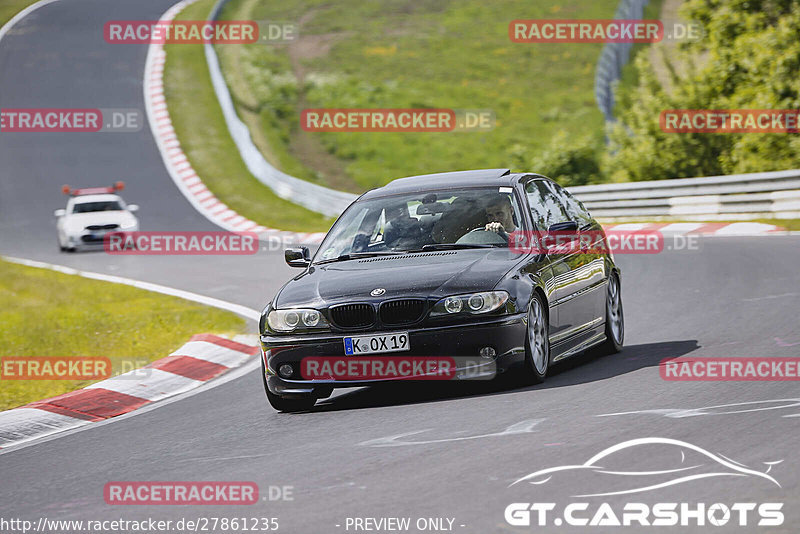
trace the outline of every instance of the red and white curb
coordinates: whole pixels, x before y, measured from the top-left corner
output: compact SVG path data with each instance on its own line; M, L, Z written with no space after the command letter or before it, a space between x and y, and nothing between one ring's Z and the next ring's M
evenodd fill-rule
M745 237L750 236L783 235L788 233L785 229L769 224L754 222L717 223L711 222L676 222L672 223L665 222L661 223L627 223L602 225L605 231L646 232L653 232L657 231L665 235L692 235L715 236L736 236Z
M210 334L194 335L185 345L173 353L142 368L95 383L85 388L47 399L34 402L22 407L0 412L0 448L4 448L128 413L154 402L186 392L202 385L206 382L250 361L260 351L258 347Z
M140 369L93 384L86 388L10 410L0 412L0 448L4 449L55 434L130 413L159 401L185 394L190 395L217 386L259 367L261 361L253 356L258 352L256 335L238 336L232 340L208 334L200 334L193 337L177 351ZM49 270L90 279L130 286L149 291L177 297L232 312L256 322L260 316L258 310L187 291L133 279L76 269L69 267L9 256L0 256L3 261Z
M152 132L166 168L177 187L194 207L213 223L227 230L237 232L256 232L263 241L278 239L285 243L319 244L322 240L325 233L297 233L268 228L240 215L222 202L208 189L191 165L181 146L171 122L165 98L163 77L166 55L163 44L151 43L148 48L144 76L144 99L146 111ZM159 20L163 23L170 23L186 7L197 0L183 0L167 10Z

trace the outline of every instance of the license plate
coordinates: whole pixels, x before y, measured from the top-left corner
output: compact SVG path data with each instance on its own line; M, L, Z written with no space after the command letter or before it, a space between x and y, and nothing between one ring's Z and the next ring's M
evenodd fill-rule
M409 336L407 332L396 332L398 333L347 337L344 338L345 355L356 355L391 352L406 351L410 350Z

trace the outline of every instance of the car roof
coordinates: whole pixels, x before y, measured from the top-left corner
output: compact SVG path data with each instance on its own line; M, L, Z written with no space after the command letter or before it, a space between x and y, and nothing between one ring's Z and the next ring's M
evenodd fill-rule
M362 199L375 198L400 193L441 189L451 189L456 187L493 186L512 186L519 178L521 174L512 174L510 169L484 169L480 170L459 171L413 176L396 179L382 187L371 190L362 195Z

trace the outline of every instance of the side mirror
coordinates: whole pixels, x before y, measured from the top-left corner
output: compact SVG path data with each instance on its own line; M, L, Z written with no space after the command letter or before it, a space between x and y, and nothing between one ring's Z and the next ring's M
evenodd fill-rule
M577 222L571 221L552 224L548 229L546 239L548 254L569 254L575 251L578 246L579 234Z
M58 209L54 211L54 216L57 217L62 217L66 214L66 210L64 209Z
M292 267L307 268L310 264L310 253L308 247L302 247L298 248L285 249L285 260L288 265Z
M127 206L127 210L130 212L137 212L139 209L139 205L133 204L131 204Z
M548 229L548 233L560 232L565 233L578 233L578 223L574 221L568 221L552 224Z

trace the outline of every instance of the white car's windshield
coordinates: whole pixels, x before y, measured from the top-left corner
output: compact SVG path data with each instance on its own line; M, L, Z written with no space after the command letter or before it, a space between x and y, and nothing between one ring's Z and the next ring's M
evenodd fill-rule
M403 252L442 247L508 247L508 234L518 229L521 223L520 212L511 187L488 187L457 190L423 191L359 201L348 209L335 224L321 245L315 261L326 261L353 254Z
M83 213L105 211L118 211L124 209L118 201L99 201L97 202L86 202L74 204L72 213Z

